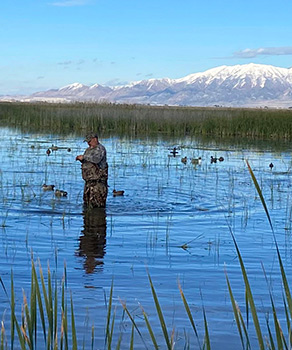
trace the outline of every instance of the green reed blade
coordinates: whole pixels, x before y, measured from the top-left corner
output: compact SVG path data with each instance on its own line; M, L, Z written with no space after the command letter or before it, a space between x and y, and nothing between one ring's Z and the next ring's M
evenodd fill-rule
M259 322L255 305L250 286L248 278L242 258L236 241L234 236L231 230L231 228L229 228L237 253L239 260L244 281L246 290L247 299L249 303L253 319L256 332L259 345L260 349L264 350L264 343L262 334Z
M131 333L130 346L130 350L134 350L134 331L135 327L134 329L134 324L132 324Z
M251 349L249 338L246 326L241 312L238 306L239 305L236 305L241 325L242 328L244 332L246 340L246 349Z
M21 327L20 327L15 314L15 300L14 287L13 278L13 274L11 271L11 301L9 300L9 296L7 292L6 288L2 279L0 275L0 282L9 303L11 312L11 324L13 328L15 326L17 331L18 337L21 347L22 350L26 350L25 341L22 335ZM13 336L13 338L11 338L11 345L12 345L11 349L13 349L14 339L14 329L11 333Z
M198 334L193 317L191 311L184 294L180 282L178 285L181 297L186 311L191 324L197 339L198 344L199 348L200 350L201 348L201 346Z
M1 350L4 350L5 342L5 332L4 323L2 320L1 325L1 346L0 344ZM6 347L7 349L7 345L6 343Z
M46 343L46 328L44 312L43 308L43 304L39 285L36 271L35 266L33 260L32 263L32 278L34 281L34 283L36 291L36 295L38 303L39 311L40 316L42 325L44 338L44 342Z
M122 333L121 333L118 340L116 348L116 350L120 350L121 346L122 337Z
M94 325L92 325L91 338L91 350L95 349L94 348Z
M37 337L37 312L36 291L36 287L33 276L33 272L31 269L31 287L30 306L30 312L32 325L31 325L34 338L32 340L35 347L36 347Z
M72 293L71 295L71 320L72 336L72 348L73 350L77 350L77 342L76 329L75 324L74 311L73 304Z
M53 330L54 332L53 323L54 316L53 313L53 299L52 284L51 273L50 268L48 263L47 271L48 279L47 286L48 284L48 294L49 312L48 318L49 320L49 328L51 335L51 340L53 343L54 339L54 335Z
M160 322L161 326L164 336L166 344L168 349L171 350L171 345L168 334L166 325L164 319L163 315L158 299L157 295L155 291L154 286L151 279L150 274L147 272L151 288L152 294L154 299L155 305Z
M23 300L24 310L26 322L25 322L28 328L28 337L25 331L25 336L29 345L29 348L32 350L34 349L33 338L32 320L31 319L28 306L27 300L24 290L23 293Z
M14 320L15 310L15 299L14 290L13 273L11 269L11 307L10 305L11 311L11 350L13 350L14 346L15 326ZM2 284L2 280L1 278L1 282Z
M155 349L156 350L160 349L159 348L155 338L154 333L153 331L150 323L148 317L143 308L142 307L142 311L146 325L152 341L153 345Z
M289 314L286 301L283 295L283 302L285 311L286 323L288 332L288 336L290 347L291 349L292 347L292 335L291 324L289 316Z
M124 302L120 299L120 303L122 304L123 308L123 309L126 313L130 319L132 323L132 324L138 333L146 348L147 348L146 344L143 338L142 334L139 329L134 319L130 313L127 307L126 308L126 303Z
M203 306L203 310L204 324L205 332L205 336L204 341L205 339L206 350L211 350L210 338L209 333L207 321L206 316L205 309Z
M235 319L239 334L242 346L244 349L244 340L240 323L239 315L238 314L236 302L234 298L234 297L229 280L228 276L226 271L225 270L225 274L228 288L231 301L232 306Z
M58 302L57 285L57 277L56 275L55 284L54 302L54 310L53 314L54 318L54 334L55 344L57 341L57 333L58 315Z
M269 284L267 276L263 263L261 263L265 279L268 287L271 305L272 305L273 317L275 330L277 343L277 349L279 350L283 350L283 344L282 339L281 330L278 319L271 290L270 284Z
M109 300L108 305L107 319L106 326L106 336L105 343L110 343L108 342L112 340L110 339L109 338L110 333L110 329L111 311L112 307L113 291L113 279L111 285Z
M269 214L268 209L265 202L262 192L255 176L252 169L251 168L247 159L245 160L249 170L251 176L256 189L258 193L265 211L267 217L271 228L272 230L273 233L274 231L271 219Z
M111 350L111 346L113 338L114 327L115 323L116 310L114 310L112 318L111 328L110 329L110 333L108 339L108 350Z
M268 317L267 317L266 321L269 337L269 341L268 348L271 350L276 350L274 341L272 333L270 327Z

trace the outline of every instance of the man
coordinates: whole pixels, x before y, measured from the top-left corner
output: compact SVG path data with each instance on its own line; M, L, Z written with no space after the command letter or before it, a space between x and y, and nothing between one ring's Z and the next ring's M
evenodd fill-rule
M85 151L83 155L77 155L76 160L81 161L82 177L85 182L83 198L85 206L90 208L97 207L105 207L108 190L107 179L108 181L108 166L106 156L106 150L104 146L98 142L98 135L95 133L91 133L86 136L85 141L88 143L89 147Z

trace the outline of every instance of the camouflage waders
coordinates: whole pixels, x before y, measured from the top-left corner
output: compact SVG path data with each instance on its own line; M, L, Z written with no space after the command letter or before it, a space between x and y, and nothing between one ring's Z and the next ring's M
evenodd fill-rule
M82 176L85 182L83 198L85 207L94 208L100 208L106 206L106 202L108 191L108 187L107 183L108 177L108 166L106 160L106 151L103 145L99 144L93 148L87 148L84 154L84 158L82 162Z
M83 196L84 204L86 207L93 208L99 208L104 207L106 206L106 202L108 191L107 178L108 168L104 169L97 169L97 171L99 179L85 181L84 192Z

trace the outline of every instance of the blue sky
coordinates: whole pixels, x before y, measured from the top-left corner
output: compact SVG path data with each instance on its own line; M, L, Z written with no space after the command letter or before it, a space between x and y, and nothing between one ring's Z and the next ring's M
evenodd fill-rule
M1 0L0 7L0 94L25 94L52 88L58 88L76 82L88 85L96 83L107 85L118 85L133 81L152 78L178 78L222 65L246 64L250 62L273 65L286 68L292 67L292 0L276 1L238 0L234 1L220 0L186 0L182 1L164 0L127 0L123 1L109 0Z

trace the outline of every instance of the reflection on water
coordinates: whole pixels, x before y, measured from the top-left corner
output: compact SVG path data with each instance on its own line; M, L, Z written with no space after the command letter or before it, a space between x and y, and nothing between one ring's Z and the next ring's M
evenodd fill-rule
M83 265L85 272L89 274L95 272L97 268L103 268L103 259L105 254L106 236L106 212L105 208L93 208L91 209L85 209L83 215L84 223L84 227L79 238L79 248L76 253L79 257L83 257Z

